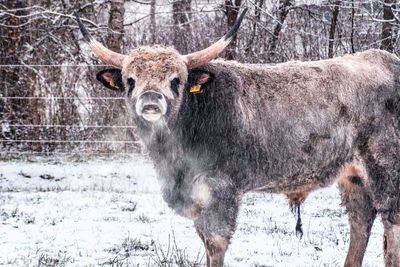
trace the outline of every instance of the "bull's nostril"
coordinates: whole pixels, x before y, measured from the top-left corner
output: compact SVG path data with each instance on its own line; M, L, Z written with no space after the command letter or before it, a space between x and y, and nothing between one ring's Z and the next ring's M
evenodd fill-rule
M162 95L160 94L157 95L158 99L162 99Z

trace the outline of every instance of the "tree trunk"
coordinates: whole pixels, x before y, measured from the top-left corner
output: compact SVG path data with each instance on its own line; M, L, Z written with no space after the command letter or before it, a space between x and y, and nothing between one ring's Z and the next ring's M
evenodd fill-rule
M351 37L350 35L351 49L352 53L355 53L354 42L354 23L355 11L354 0L352 0L351 11Z
M112 50L119 53L124 53L124 44L123 40L124 32L124 15L125 11L124 6L124 0L112 0L110 5L109 18L108 24L109 32L107 39L107 47ZM126 113L125 105L123 101L113 101L110 105L105 113L105 117L102 123L109 124L122 124L127 125L127 117L122 114ZM131 134L130 129L116 129L111 135L111 131L105 128L103 134L106 136L110 136L114 135L121 139L126 139ZM111 151L115 149L123 151L125 145L121 144L116 145L108 145L107 148ZM118 97L119 95L114 92L108 89L106 95L113 97ZM115 113L114 110L119 110L121 113Z
M380 48L387 51L392 52L394 51L393 36L393 26L394 18L393 9L395 9L396 4L396 0L386 0L384 1L383 12L383 20L381 38L382 40Z
M156 43L156 21L155 17L156 7L156 0L151 0L150 13L150 22L151 40L151 44L155 45L154 44Z
M249 38L248 36L247 43L245 50L245 56L246 58L254 56L254 53L258 53L255 51L259 51L255 46L254 48L253 44L258 42L256 39L258 35L258 24L260 23L261 13L264 4L264 0L259 0L255 2L255 8L254 19L252 29L252 33ZM253 53L250 52L254 51L253 52Z
M328 49L328 57L331 58L333 57L333 48L335 35L337 22L338 17L339 13L339 9L340 3L342 1L336 1L334 5L335 5L331 21L329 36Z
M189 19L191 16L191 0L178 0L173 2L172 6L173 10L174 32L174 38L173 43L175 48L182 54L187 54L192 49L190 40L190 30Z
M290 6L292 6L294 2L293 0L279 0L278 12L278 21L275 25L273 29L273 34L271 38L269 40L267 44L268 52L268 60L270 61L274 61L272 60L276 53L276 48L280 32L287 16L290 10Z
M16 15L8 15L4 20L5 27L2 27L0 33L2 37L0 39L0 65L16 65L20 64L21 51L23 51L23 45L26 40L26 26L21 26L27 21L17 16L27 16L27 11L23 9L26 7L26 1L16 0L6 1L5 6L8 9L21 9L13 13ZM0 83L1 85L0 92L3 96L14 97L26 96L31 88L28 87L29 81L20 78L20 73L24 73L24 69L20 69L17 65L4 68L0 68ZM25 120L29 119L30 115L27 109L29 105L28 101L23 99L12 99L6 100L2 99L0 102L0 123L19 124L25 124ZM1 139L9 139L14 140L23 139L24 132L14 127L10 127L10 131L4 132L0 132ZM7 143L0 143L5 147Z
M123 52L123 43L124 25L123 27L124 21L124 15L125 11L124 6L124 0L112 0L110 8L108 25L109 29L109 33L107 39L107 44L108 48L116 52Z
M225 6L227 18L227 23L228 29L232 28L237 19L242 0L225 0ZM226 59L231 60L235 58L236 52L235 53L237 40L236 34L232 40L230 45L229 46L226 50Z

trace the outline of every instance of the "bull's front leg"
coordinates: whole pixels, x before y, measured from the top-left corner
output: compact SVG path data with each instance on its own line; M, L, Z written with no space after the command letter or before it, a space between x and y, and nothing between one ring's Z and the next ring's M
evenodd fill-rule
M192 197L195 203L199 203L199 213L195 223L196 230L203 242L206 250L208 267L218 267L223 266L225 253L227 249L230 239L236 227L236 221L240 199L240 195L235 187L232 183L229 177L219 173L208 173L200 175L194 180L192 190Z
M359 176L346 176L339 180L339 186L341 193L342 201L342 205L345 205L347 212L350 225L350 244L344 266L347 267L358 267L362 266L362 262L368 242L370 231L376 215L376 209L373 207L372 198L365 189L365 180Z

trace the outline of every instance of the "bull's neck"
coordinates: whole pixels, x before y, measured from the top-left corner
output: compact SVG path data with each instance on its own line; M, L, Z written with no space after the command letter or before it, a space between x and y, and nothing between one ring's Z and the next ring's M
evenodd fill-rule
M175 132L170 129L166 123L160 122L149 126L144 128L142 127L140 131L140 137L150 155L153 159L157 159L165 157L168 154L173 152L180 142L176 139L178 138Z

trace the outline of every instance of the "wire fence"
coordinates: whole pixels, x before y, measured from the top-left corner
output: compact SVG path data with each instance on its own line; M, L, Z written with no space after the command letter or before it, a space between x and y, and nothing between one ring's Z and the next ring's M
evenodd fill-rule
M52 77L42 75L39 83L33 84L31 89L25 91L11 84L6 84L6 79L0 87L0 159L33 156L111 156L117 155L122 156L131 154L140 150L140 142L134 138L134 126L128 123L128 119L122 119L114 114L119 112L119 108L124 104L125 97L107 95L108 91L99 89L101 85L96 83L92 80L81 79L76 82L84 85L87 91L79 93L79 85L75 84L60 96L51 81ZM60 71L67 68L70 75L75 76L85 74L81 69L97 67L109 67L108 65L72 64L15 64L11 65L0 65L0 71L13 72L16 68L28 69L35 68L56 71ZM36 112L19 113L15 110L22 110L28 106ZM107 120L101 117L104 112L111 113L113 119ZM70 111L80 114L80 118L73 118L73 115L61 113ZM46 91L40 92L43 83L49 95L45 95ZM38 74L34 72L32 76Z

